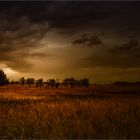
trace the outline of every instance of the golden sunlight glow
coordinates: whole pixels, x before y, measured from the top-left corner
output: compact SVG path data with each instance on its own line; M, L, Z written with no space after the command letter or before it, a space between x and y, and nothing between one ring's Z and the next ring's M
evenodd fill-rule
M6 74L10 75L14 75L18 73L18 72L12 69L6 65L4 64L0 64L0 69L4 71Z

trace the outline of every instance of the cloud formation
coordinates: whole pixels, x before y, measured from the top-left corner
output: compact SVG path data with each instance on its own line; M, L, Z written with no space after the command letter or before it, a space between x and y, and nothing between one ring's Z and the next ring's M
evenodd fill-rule
M9 19L1 19L0 26L0 62L3 63L4 63L15 69L22 70L28 70L33 65L28 61L28 57L30 57L30 52L34 51L36 49L40 48L42 44L41 43L42 38L45 36L48 30L48 26L47 23L41 23L37 24L33 23L26 17L21 17L19 18L15 18L17 19L12 22L10 22Z
M81 65L85 66L86 67L105 67L120 68L124 69L131 68L139 68L140 66L139 64L140 60L140 47L137 39L130 39L128 42L124 43L119 46L114 46L110 48L107 48L104 44L102 48L99 48L95 51L94 49L92 55L89 55L91 56L85 58L81 61Z
M139 43L137 39L130 39L129 41L119 46L112 48L111 51L113 53L128 53L139 52L140 50L140 48Z
M81 37L77 39L72 42L73 45L75 45L88 46L98 45L102 44L102 41L97 35L89 36L86 34L84 34L80 36Z
M53 75L59 73L66 75L73 73L79 74L82 69L86 69L85 75L89 72L92 76L93 69L97 67L101 70L114 69L139 69L140 55L140 47L139 43L140 37L140 20L139 16L140 10L140 2L124 1L115 1L117 2L110 1L106 2L102 1L73 1L75 2L67 1L31 1L29 2L25 1L13 2L6 1L4 2L0 2L0 64L21 72L32 73L38 72L43 75L49 73ZM72 46L74 47L67 47Z

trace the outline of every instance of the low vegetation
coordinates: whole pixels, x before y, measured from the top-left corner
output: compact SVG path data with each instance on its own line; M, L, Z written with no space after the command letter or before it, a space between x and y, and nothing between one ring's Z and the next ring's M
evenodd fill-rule
M113 139L120 138L126 138L124 139L133 138L140 138L140 95L140 86L136 85L120 85L116 84L112 85L99 85L73 86L73 79L66 79L65 84L61 84L61 86L56 87L56 81L51 79L45 83L48 86L42 86L43 79L38 79L38 86L34 83L35 81L31 78L27 79L27 83L23 76L20 80L20 82L8 84L9 82L0 87L0 139L43 139L47 139L66 138L75 139L104 138L102 139L109 138ZM4 75L4 79L8 79Z
M46 88L48 89L41 88L17 85L13 86L9 85L10 86L4 86L0 88L0 139L7 138L5 139L16 138L81 138L79 139L86 138L140 138L140 98L138 94L129 94L121 93L121 90L124 91L123 89L118 89L120 90L120 94L116 93L108 93L106 92L108 89L104 87L87 87L75 88L63 87L58 89ZM137 86L134 91L139 91ZM112 87L112 91L115 87Z

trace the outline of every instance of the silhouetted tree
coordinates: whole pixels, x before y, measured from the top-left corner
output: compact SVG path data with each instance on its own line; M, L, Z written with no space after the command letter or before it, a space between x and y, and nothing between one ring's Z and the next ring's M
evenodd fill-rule
M55 79L49 79L48 82L49 82L51 87L53 88L54 87L56 83Z
M76 80L73 78L67 78L63 80L63 82L64 86L70 85L68 86L75 87L76 85Z
M55 88L59 88L60 84L60 82L58 80L55 84Z
M70 80L70 85L71 87L75 87L76 85L76 80L73 78L68 79Z
M81 81L80 80L76 80L76 86L79 87L81 86Z
M63 84L64 86L68 86L69 85L71 87L76 87L77 86L78 87L83 86L88 87L89 85L89 79L85 78L83 79L77 80L73 78L67 78L63 80Z
M48 80L46 83L47 88L48 87L50 87L50 82Z
M69 84L69 78L67 78L63 80L63 84L64 86L68 86Z
M37 80L36 83L36 87L40 87L43 86L43 79L41 78Z
M20 84L20 82L18 81L14 81L14 84Z
M23 77L19 79L19 81L22 85L22 87L25 83L25 78Z
M30 88L32 84L33 86L34 82L34 78L27 78L26 82L29 86Z
M83 79L81 79L80 82L81 85L87 87L89 86L89 79L85 78Z
M5 85L9 83L9 80L3 70L0 70L0 86L1 86Z

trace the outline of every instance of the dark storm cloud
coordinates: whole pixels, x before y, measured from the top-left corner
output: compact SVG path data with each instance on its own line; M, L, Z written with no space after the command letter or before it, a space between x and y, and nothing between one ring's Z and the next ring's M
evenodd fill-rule
M126 59L126 61L129 60L130 59L135 66L136 64L138 68L139 66L139 62L137 61L140 61L140 45L138 40L136 39L130 39L129 41L119 46L113 48L109 50L109 52L115 55L118 55L116 54L120 55L127 56L128 59ZM124 62L124 65L126 65L126 62Z
M134 25L133 20L137 19L137 21L140 21L137 17L139 12L138 3L130 1L126 2L119 1L114 2L108 1L109 2L99 1L100 2L94 1L42 1L29 1L31 2L24 1L20 1L18 2L1 2L0 9L0 16L3 20L5 18L11 20L16 20L16 18L18 18L22 16L28 17L29 20L35 23L40 23L46 21L48 22L50 28L55 28L60 29L61 34L62 33L75 32L79 31L83 28L94 28L94 26L99 24L104 20L119 16L119 20L118 18L113 22L121 22L119 21L129 20L129 24L126 25L128 25L132 24L132 26ZM122 15L126 15L124 20L123 19ZM106 22L104 26L108 26ZM111 29L111 27L113 25L109 25Z
M111 49L109 48L104 47L104 50L103 48L99 48L99 49L95 51L96 50L90 50L94 52L93 53L91 56L84 58L81 62L81 66L86 67L103 67L120 68L139 68L140 66L139 64L140 60L140 47L139 43L137 39L131 39L127 42L122 44L123 45L112 47Z
M115 10L111 10L113 5L114 8L114 4L111 4L107 6L107 4L103 2L99 2L89 1L88 2L84 1L64 1L62 2L54 2L49 5L47 9L48 15L49 24L51 28L55 28L60 29L60 33L65 34L72 34L82 30L83 29L95 28L94 27L94 23L95 25L98 21L102 21L104 19L109 18L117 14L118 14Z
M25 16L29 18L30 20L30 21L34 22L38 23L36 22L41 22L46 21L47 17L46 14L47 16L47 9L48 5L52 2L50 1L40 1L42 2L38 1L1 1L0 4L0 14L1 18L5 18L11 20L15 20L17 18L21 18L19 17Z
M7 18L4 19L0 18L0 62L3 63L4 63L13 68L22 71L28 70L30 69L32 65L28 60L28 59L30 56L30 52L31 52L36 49L41 47L41 39L44 37L48 30L48 26L47 22L41 23L32 23L29 19L28 17L23 16L19 17L15 17L15 18L12 22L11 19Z
M133 19L137 18L139 11L138 2L129 1L125 2L121 1L115 2L107 1L109 2L99 1L48 1L29 1L31 2L23 1L19 1L17 2L1 2L0 9L1 13L1 17L3 18L7 17L9 19L13 19L23 16L29 17L30 21L37 23L37 22L41 22L48 21L50 27L53 28L64 29L69 30L73 30L77 29L76 31L80 29L84 26L87 28L88 25L92 25L90 27L97 21L97 23L104 20L104 19L108 19L115 16L120 16L120 20L122 15L129 15L128 20L129 18L130 24L132 23L131 19L133 16Z
M53 57L53 55L44 53L40 53L36 52L37 53L31 53L29 56L32 58L40 58Z
M140 47L137 39L130 39L128 42L121 45L113 48L111 51L113 53L132 53L132 51L136 51L140 50Z
M87 45L89 46L102 44L102 40L97 36L91 36L88 41Z
M89 36L86 34L81 35L78 39L77 39L72 42L73 45L84 46L89 46L98 45L102 44L102 41L97 35Z
M85 44L83 45L87 44L88 40L89 42L89 39L87 35L88 34L83 34L85 35L81 35L80 38L77 39L72 42L74 44Z
M140 20L139 16L140 10L140 2L123 2L119 1L119 2L87 1L59 1L35 1L29 2L25 1L13 2L6 2L0 2L0 62L6 64L11 67L18 70L22 71L26 71L32 67L32 63L28 59L35 58L33 59L51 57L51 55L49 55L44 52L34 52L34 50L38 49L42 46L41 41L47 33L49 29L51 33L51 29L58 29L60 33L65 33L67 36L63 38L65 40L68 36L68 40L74 33L79 34L83 31L87 30L87 34L83 35L77 39L78 38L73 38L73 45L84 46L104 45L104 39L101 39L99 35L89 35L89 32L95 33L97 31L102 32L107 31L105 33L115 34L114 30L118 31L122 30L120 38L124 35L132 35L137 37L140 30ZM112 50L105 50L101 48L98 53L94 53L94 51L97 52L92 47L93 55L89 56L82 60L81 65L86 67L90 66L115 67L139 67L138 63L139 61L139 40L130 40L130 41L117 47L116 48L117 42L114 46ZM55 43L55 37L54 40Z
M115 2L111 1L105 2L107 1L98 1L100 2L94 1L87 1L89 2L83 1L75 1L77 2L71 1L64 1L62 2L52 2L47 8L47 15L49 22L50 27L60 29L61 31L59 32L67 34L72 33L70 34L75 33L84 29L92 29L90 30L96 29L97 26L100 26L110 31L111 29L118 28L115 30L120 30L126 28L126 27L130 29L130 28L135 27L136 23L138 25L140 22L139 17L138 19L140 10L138 5L140 4L139 2L127 1L128 2L121 1L117 1ZM110 23L108 23L105 21L109 19L111 19ZM125 26L123 25L121 24L125 24ZM118 24L117 25L117 26L114 25Z
M74 24L70 24L79 21L77 24L80 26L83 24L85 24L88 22L99 20L101 20L115 16L125 11L121 8L119 7L122 6L127 5L127 3L117 2L104 2L98 1L100 2L94 1L87 1L89 2L83 1L72 2L74 1L71 2L57 2L52 4L53 8L52 9L51 4L49 9L48 7L48 12L50 12L50 16L51 16L53 20L54 17L54 25L58 26L59 27L65 28L69 26L70 27L75 27L75 23L74 26L70 26ZM58 22L58 20L60 17L60 22ZM61 21L61 25L60 23ZM58 11L60 12L57 12Z
M140 67L139 62L140 62L140 58L137 58L125 55L120 55L116 54L116 55L106 53L106 54L104 53L102 54L93 55L82 60L81 61L81 66L84 67L97 67L112 68L123 68L121 69L126 68L124 69L129 68L138 68Z

